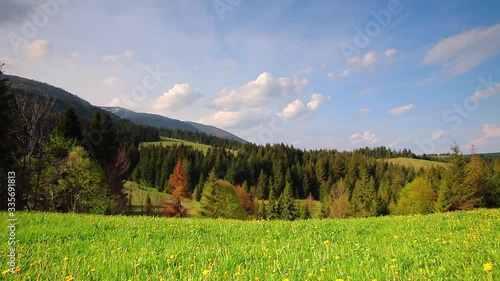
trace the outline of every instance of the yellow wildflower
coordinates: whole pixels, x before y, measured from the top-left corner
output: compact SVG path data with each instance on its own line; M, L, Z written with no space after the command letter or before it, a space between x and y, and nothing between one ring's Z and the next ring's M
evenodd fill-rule
M325 240L323 243L325 245L327 245L331 242L329 240Z
M210 272L211 271L206 269L204 270L203 270L202 274L205 276L209 274Z
M493 266L493 264L491 263L487 263L483 265L483 270L487 272L490 272L492 270Z

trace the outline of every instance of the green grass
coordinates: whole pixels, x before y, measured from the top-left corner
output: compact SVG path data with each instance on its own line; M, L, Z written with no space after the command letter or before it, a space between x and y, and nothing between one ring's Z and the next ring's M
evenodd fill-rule
M406 166L408 167L413 166L414 168L419 169L423 168L425 169L433 167L437 167L441 166L442 167L446 167L447 165L446 163L434 161L419 159L418 159L400 157L398 158L393 158L383 160L389 163Z
M134 182L127 181L124 186L125 186L124 190L126 194L132 194L132 200L131 202L132 206L132 212L135 214L142 214L142 210L146 202L146 199L149 193L152 202L153 208L153 213L160 215L163 201L173 197L165 192L161 192L154 188L146 187ZM199 202L193 200L187 199L183 199L182 202L183 206L187 208L189 211L190 216L198 217L199 207Z
M241 221L217 219L170 219L154 217L133 217L43 213L18 213L17 246L19 273L1 275L0 279L17 280L64 280L70 276L76 280L296 280L451 280L495 280L500 274L500 209L403 217L382 217L365 219L288 221ZM1 215L2 241L7 241L7 212ZM5 254L1 256L2 270L7 269ZM491 272L483 271L486 263L494 264ZM7 253L8 243L2 243L2 252Z
M179 145L183 144L184 145L191 146L195 149L197 149L203 152L204 153L208 152L207 151L211 146L209 145L186 141L178 139L162 137L159 138L162 140L155 142L144 142L140 144L143 145L155 145L168 146Z

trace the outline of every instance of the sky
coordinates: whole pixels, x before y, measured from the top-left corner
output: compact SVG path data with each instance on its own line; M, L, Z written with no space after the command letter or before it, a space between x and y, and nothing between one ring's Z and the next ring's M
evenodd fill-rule
M42 81L62 88L98 106L119 106L139 112L155 113L172 118L217 126L255 143L286 143L302 149L327 149L350 150L361 147L387 146L396 149L408 148L417 153L446 153L454 142L467 154L472 144L482 153L500 151L500 5L497 0L485 1L383 0L379 1L219 0L202 1L182 0L113 1L109 0L2 0L0 4L0 57L6 73Z

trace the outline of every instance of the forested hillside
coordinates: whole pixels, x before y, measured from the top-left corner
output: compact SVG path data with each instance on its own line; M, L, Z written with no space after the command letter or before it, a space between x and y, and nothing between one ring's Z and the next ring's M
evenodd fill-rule
M285 219L311 218L313 202L321 202L321 217L363 217L396 214L426 213L500 206L500 159L493 157L482 157L477 154L463 156L459 145L453 144L446 164L422 160L418 161L437 164L418 168L412 165L402 165L383 160L405 157L408 161L418 157L411 151L406 149L396 151L385 147L363 148L349 152L333 150L301 150L286 144L260 145L219 138L198 132L162 129L131 123L93 106L60 89L50 96L42 89L35 87L20 87L2 75L1 82L2 115L1 136L1 176L4 182L7 171L16 170L18 208L48 211L121 214L129 214L132 200L124 190L123 182L127 179L172 195L160 205L164 215L185 217L190 215L183 203L186 197L200 202L200 214L210 217ZM185 140L210 146L205 152L183 144L164 146L159 144L139 145L160 140L160 136ZM7 190L2 190L1 199L7 198ZM151 205L147 198L143 206ZM1 200L3 209L7 200Z

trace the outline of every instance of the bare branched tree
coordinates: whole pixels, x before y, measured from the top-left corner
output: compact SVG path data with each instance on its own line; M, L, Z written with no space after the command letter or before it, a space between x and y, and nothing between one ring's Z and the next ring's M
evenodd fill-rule
M17 142L23 150L23 154L21 159L17 159L19 165L22 166L22 173L20 189L21 206L29 207L27 201L31 191L32 183L31 185L32 168L31 161L38 147L38 157L40 161L42 151L41 146L44 139L54 127L54 99L45 94L34 97L29 97L26 92L25 95L16 95L16 104L19 115L20 131L17 135ZM39 162L38 171L40 173L41 167ZM37 177L37 186L38 188L39 175Z

